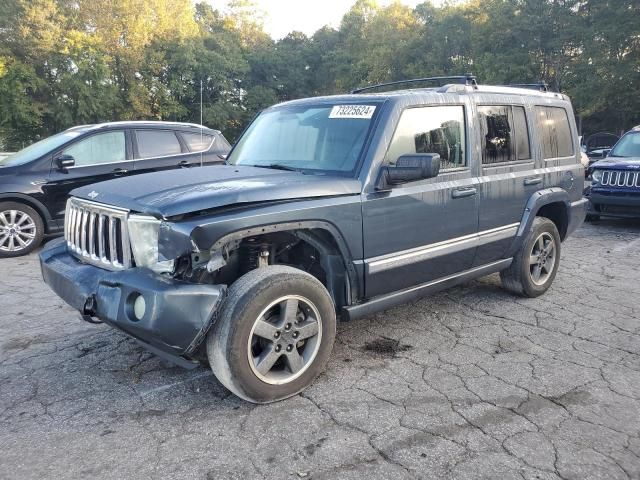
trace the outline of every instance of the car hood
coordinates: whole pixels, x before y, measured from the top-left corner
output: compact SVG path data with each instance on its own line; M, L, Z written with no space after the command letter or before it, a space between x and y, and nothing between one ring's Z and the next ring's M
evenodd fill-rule
M74 190L71 194L77 197L138 212L150 214L159 218L166 218L206 210L239 204L358 194L362 191L358 180L334 176L314 175L263 168L224 165L165 171L127 177L94 184Z
M640 170L640 157L608 157L592 164L592 168L606 169L627 170L631 170L636 171Z

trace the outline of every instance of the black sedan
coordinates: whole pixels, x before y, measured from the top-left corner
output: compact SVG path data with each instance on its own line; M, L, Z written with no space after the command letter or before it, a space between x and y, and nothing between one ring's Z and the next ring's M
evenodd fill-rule
M53 235L63 232L66 200L70 191L78 187L117 177L169 169L186 168L222 163L231 147L219 131L192 124L164 122L114 122L110 123L74 127L38 142L0 161L0 258L20 256L29 253L41 243L45 235Z

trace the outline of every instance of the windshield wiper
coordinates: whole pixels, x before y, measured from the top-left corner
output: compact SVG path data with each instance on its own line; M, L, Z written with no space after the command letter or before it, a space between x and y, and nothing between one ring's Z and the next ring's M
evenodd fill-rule
M270 164L268 165L251 165L251 166L259 168L265 168L289 171L301 172L301 170L300 169L285 165L279 164Z

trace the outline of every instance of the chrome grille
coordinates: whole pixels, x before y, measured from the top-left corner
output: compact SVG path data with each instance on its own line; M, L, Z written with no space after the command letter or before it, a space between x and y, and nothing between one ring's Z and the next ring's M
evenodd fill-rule
M602 176L601 185L606 186L632 188L640 188L640 172L617 170L604 170Z
M65 218L65 237L68 248L77 257L88 263L110 270L123 270L131 267L131 252L127 224L128 210L121 209L71 197L67 202Z

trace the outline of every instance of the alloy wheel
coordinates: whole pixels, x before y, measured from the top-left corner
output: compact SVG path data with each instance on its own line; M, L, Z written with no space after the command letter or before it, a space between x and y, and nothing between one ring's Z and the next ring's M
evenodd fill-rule
M17 252L26 249L32 244L36 237L36 226L35 222L31 216L24 212L19 210L8 210L0 212L0 250L8 252Z
M304 373L314 361L319 349L322 338L322 321L318 309L309 299L294 295L287 295L276 300L267 306L256 319L249 336L248 343L248 360L253 373L262 381L269 384L280 385L288 383L294 380Z
M554 270L557 258L556 251L556 243L552 235L548 232L544 232L538 236L533 245L530 255L529 265L531 278L534 284L539 286L545 284Z

